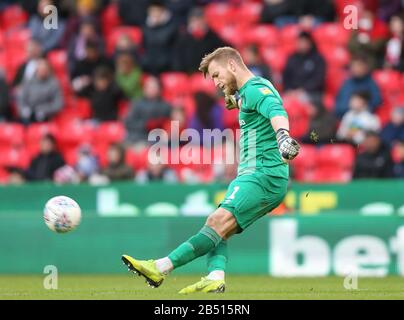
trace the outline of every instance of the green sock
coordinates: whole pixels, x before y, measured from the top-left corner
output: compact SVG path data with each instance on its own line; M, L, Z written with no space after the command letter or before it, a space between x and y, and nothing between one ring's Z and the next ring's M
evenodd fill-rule
M207 257L208 273L209 273L215 270L220 270L225 271L227 260L227 241L223 240L216 246L216 247L209 252Z
M205 225L197 234L193 236L170 253L168 257L171 261L175 269L176 268L185 264L195 259L196 258L206 254L219 244L222 239L211 227Z

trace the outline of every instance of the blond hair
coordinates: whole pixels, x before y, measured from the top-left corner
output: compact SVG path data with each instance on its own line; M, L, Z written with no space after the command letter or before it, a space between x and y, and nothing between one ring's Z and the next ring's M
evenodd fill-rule
M199 67L199 71L201 71L204 75L205 77L208 72L208 68L210 64L213 60L218 61L222 61L226 60L226 62L230 59L232 59L238 64L245 67L244 63L240 54L237 50L231 47L221 47L208 54L203 57Z

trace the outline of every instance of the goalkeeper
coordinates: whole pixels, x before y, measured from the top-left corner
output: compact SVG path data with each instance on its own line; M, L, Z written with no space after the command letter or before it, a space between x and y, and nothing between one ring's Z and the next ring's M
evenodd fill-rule
M179 293L208 292L225 292L225 271L227 260L227 240L233 235L241 232L261 217L275 209L283 200L286 194L289 174L288 161L294 159L299 154L299 144L289 134L289 124L287 115L278 92L268 80L254 75L245 65L238 51L230 47L221 47L204 57L200 64L199 70L212 78L216 87L220 88L225 94L226 107L230 109L239 108L240 138L240 160L237 176L230 184L223 200L218 207L207 219L206 223L199 232L180 245L165 257L155 260L138 260L123 254L122 259L129 269L144 277L151 287L158 287L172 270L186 264L203 255L207 255L208 275L196 283L182 289Z

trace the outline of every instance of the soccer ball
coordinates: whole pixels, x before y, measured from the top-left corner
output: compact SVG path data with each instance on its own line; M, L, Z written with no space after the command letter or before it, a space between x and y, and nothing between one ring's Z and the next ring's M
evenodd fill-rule
M80 224L81 218L81 210L78 204L72 199L66 196L57 196L52 198L45 204L44 213L44 220L49 229L55 232L60 233L65 233L73 230Z

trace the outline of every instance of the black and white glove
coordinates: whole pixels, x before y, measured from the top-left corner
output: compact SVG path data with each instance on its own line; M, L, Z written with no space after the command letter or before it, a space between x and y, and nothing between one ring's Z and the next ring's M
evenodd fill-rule
M276 136L280 153L283 159L288 160L292 160L298 155L300 148L300 146L296 140L290 137L289 132L288 130L284 129L280 129L276 132Z

